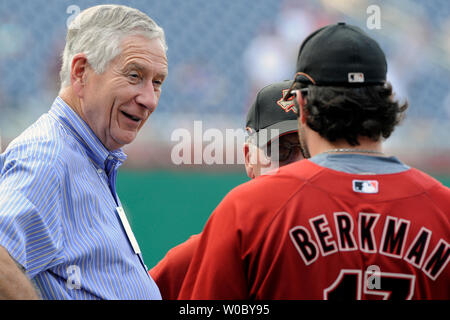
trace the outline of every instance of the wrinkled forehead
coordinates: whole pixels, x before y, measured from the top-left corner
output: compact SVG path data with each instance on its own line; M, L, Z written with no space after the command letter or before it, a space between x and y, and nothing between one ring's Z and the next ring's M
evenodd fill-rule
M138 66L141 68L152 68L159 73L167 74L168 65L167 58L162 40L157 37L150 39L146 36L137 34L138 35L133 35L123 38L120 44L121 48L121 52L118 58L120 63L124 66L131 64Z

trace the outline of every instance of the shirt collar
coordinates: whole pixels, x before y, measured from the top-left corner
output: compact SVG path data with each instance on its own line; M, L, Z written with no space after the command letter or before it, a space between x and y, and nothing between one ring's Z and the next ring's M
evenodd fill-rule
M359 174L363 173L368 174L388 174L402 172L411 168L404 164L397 158L393 156L389 157L355 154L335 154L321 153L309 159L311 161L323 167L352 174Z
M126 160L127 156L121 149L110 151L105 147L91 129L71 107L67 104L58 96L55 100L49 112L49 114L56 118L68 131L84 148L88 155L96 165L104 169L106 160L116 159L121 164Z

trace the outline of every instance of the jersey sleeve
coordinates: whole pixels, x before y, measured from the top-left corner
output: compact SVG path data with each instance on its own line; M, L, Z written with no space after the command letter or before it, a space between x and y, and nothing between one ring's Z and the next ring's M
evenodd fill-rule
M192 259L195 250L197 246L200 234L192 236L185 242L169 250L165 257L154 267L149 272L151 276L159 287L163 300L173 300L177 299L182 284Z
M178 297L180 299L215 299L219 300L236 299L248 299L248 292L246 276L245 260L241 259L242 255L240 240L241 232L236 217L237 212L236 207L233 203L232 198L228 195L219 205L208 220L202 233L185 278Z
M61 182L60 175L54 166L55 160L48 151L34 152L40 148L44 149L49 146L39 143L25 152L15 150L11 150L2 155L2 163L0 175L0 245L4 247L15 261L24 267L28 276L32 278L49 264L62 246L62 237L60 216Z

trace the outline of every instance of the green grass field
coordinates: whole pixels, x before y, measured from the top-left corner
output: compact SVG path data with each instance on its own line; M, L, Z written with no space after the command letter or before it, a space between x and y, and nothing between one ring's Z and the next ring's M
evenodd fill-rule
M146 263L149 268L155 265L165 254L171 248L187 239L190 235L201 232L206 221L214 209L228 192L236 186L249 180L245 173L217 173L187 172L151 171L133 171L124 169L119 171L117 186L119 196L129 219ZM436 177L441 182L450 187L450 177Z

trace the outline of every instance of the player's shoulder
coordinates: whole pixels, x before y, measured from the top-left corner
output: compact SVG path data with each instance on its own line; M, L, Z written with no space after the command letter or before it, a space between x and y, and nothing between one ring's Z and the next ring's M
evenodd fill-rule
M298 198L297 195L305 196L302 188L308 187L308 181L317 169L312 168L308 162L303 160L296 163L285 166L270 174L264 175L240 185L231 190L219 204L212 214L210 221L215 221L214 225L220 228L226 228L239 230L246 234L250 234L256 237L271 224L276 216L290 203L291 199Z
M442 184L442 183L435 178L424 172L420 170L415 168L411 168L408 172L411 180L419 187L425 192L432 193L438 192L450 196L450 189Z
M256 203L263 204L268 207L278 206L286 202L291 197L307 184L309 180L323 169L307 160L303 160L285 166L240 185L236 187L227 195L228 201L242 202L250 205Z
M423 189L423 190L438 206L448 208L450 207L450 188L444 186L441 182L427 174L417 169L413 168L410 171L411 179L413 179L415 183Z
M247 187L253 191L259 189L264 189L268 186L278 185L288 183L296 184L303 183L311 179L325 169L325 168L319 166L308 160L301 160L268 172L267 174L262 175L257 178L237 187L236 189L242 188L244 191Z

